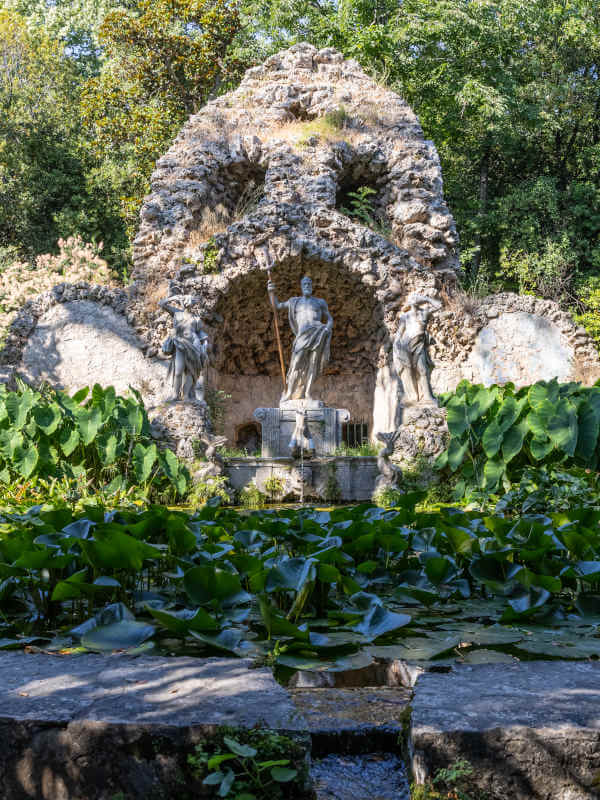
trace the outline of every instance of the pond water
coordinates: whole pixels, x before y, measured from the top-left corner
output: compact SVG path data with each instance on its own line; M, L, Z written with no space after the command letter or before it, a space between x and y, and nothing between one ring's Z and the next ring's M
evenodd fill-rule
M359 755L329 755L324 758L313 761L311 768L311 776L314 782L317 800L409 800L410 796L408 781L404 764L394 753L371 753Z

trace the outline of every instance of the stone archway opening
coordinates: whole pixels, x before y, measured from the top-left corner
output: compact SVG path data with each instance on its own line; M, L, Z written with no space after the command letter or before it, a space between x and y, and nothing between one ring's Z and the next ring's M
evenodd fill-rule
M392 233L392 221L388 213L389 198L387 169L385 163L372 161L367 153L355 152L352 157L338 173L338 183L336 195L336 209L347 216L360 223L365 224L389 238ZM363 201L357 200L362 195Z
M279 300L300 295L300 280L307 273L312 279L315 296L325 299L334 320L330 361L315 386L315 394L329 407L349 409L353 419L370 420L373 415L374 397L381 346L388 334L384 324L383 311L371 287L363 283L361 274L350 272L335 264L300 258L277 266L271 271ZM225 410L225 434L232 442L236 440L238 427L250 420L256 407L278 407L283 387L274 327L273 314L266 291L267 277L265 270L256 269L251 272L233 279L215 307L215 319L220 320L211 330L214 352L211 381L228 395ZM278 317L285 363L289 365L293 337L285 311L280 311Z
M266 167L255 161L243 158L221 167L207 177L206 181L210 186L210 204L203 204L193 210L192 219L189 229L183 260L197 266L201 252L213 241L214 237L224 232L229 225L244 218L248 214L253 212L265 197L265 189Z
M248 421L236 426L235 441L235 448L245 451L250 456L260 452L261 447L262 435L261 427L259 423L255 421Z

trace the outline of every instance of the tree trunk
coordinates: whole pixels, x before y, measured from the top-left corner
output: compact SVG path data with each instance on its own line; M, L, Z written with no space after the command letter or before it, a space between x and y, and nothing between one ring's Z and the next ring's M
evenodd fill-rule
M479 228L476 234L475 241L476 246L471 269L471 280L474 280L478 275L481 263L482 240L481 231L481 225L487 209L488 195L489 165L490 149L486 147L482 156L480 164L479 187L479 207L478 212Z

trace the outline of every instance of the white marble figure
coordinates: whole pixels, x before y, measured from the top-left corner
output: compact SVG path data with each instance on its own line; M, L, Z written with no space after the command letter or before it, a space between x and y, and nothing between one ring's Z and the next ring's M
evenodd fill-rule
M398 489L402 478L402 472L399 466L398 466L391 461L391 457L394 451L394 446L401 432L399 429L392 433L377 433L377 439L385 445L379 452L377 458L377 464L379 472L376 481L374 492L374 496L387 489Z
M302 296L279 302L275 295L275 284L269 280L267 288L273 304L277 309L287 308L291 328L295 336L287 379L287 386L280 403L280 408L285 404L293 405L290 401L303 401L302 406L306 408L321 407L322 403L312 398L311 393L314 382L328 362L333 321L326 302L312 296L312 279L306 275L301 282Z
M206 446L205 454L206 462L202 464L194 475L195 481L205 481L210 478L218 477L224 474L225 469L223 458L217 451L218 448L225 444L227 440L225 436L213 436L209 434L203 434L200 438L201 442Z
M427 324L431 315L441 308L442 302L427 296L414 293L408 296L403 312L398 317L398 328L393 344L393 359L395 368L403 388L403 402L413 404L436 405L436 401L432 393L429 381L429 374L432 364L427 351Z
M172 357L169 369L169 376L172 381L174 392L171 401L181 400L201 404L205 402L204 394L205 372L208 362L208 336L202 328L199 318L193 315L186 309L182 309L169 304L168 298L160 301L159 306L168 312L173 318L173 333L164 341L161 352Z
M299 458L301 454L308 458L312 458L315 453L315 446L308 427L307 420L307 413L305 409L298 409L295 413L295 428L289 444L289 448L291 453L294 458Z

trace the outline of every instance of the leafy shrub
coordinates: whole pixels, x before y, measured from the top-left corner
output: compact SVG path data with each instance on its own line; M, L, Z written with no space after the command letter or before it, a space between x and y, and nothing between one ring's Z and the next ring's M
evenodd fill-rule
M438 469L447 467L453 472L460 471L460 478L456 486L456 497L463 496L469 487L478 487L491 493L503 487L507 490L522 467L557 464L580 465L593 469L598 465L599 453L598 443L600 428L600 386L585 387L577 383L560 384L553 379L516 390L513 384L486 387L462 381L455 391L440 398L448 410L449 445L436 462Z
M282 498L284 491L284 480L280 477L272 475L265 481L264 486L266 492L272 502Z
M600 275L595 273L583 276L581 276L577 279L575 287L578 299L577 308L573 309L579 312L574 315L577 323L584 327L588 334L593 340L597 348L600 350Z
M275 800L302 795L302 780L298 781L299 770L290 766L292 757L301 758L299 747L291 739L271 731L259 731L245 732L226 728L222 735L196 745L195 754L188 757L190 765L206 787L214 787L210 796L231 798L235 800Z
M569 303L573 298L573 282L576 264L576 256L566 235L558 241L548 238L540 250L532 252L502 250L500 257L500 266L504 279L513 280L519 293L526 294L533 294L562 303Z
M192 486L186 498L186 502L192 507L196 507L204 504L213 498L218 498L225 504L230 503L231 498L227 488L228 479L225 475L209 477L204 481L195 482Z
M262 493L254 481L251 481L250 483L243 487L239 494L239 500L242 507L250 509L258 509L263 508L266 504L266 494Z
M108 492L121 492L133 485L143 486L146 492L171 491L172 496L186 494L190 475L170 450L159 451L150 434L150 424L140 395L135 391L131 397L118 397L113 387L103 388L96 384L91 391L86 387L70 397L67 393L46 387L39 392L21 383L17 391L9 391L4 384L0 385L0 485L31 479L34 475L42 478L63 477L77 479L84 477L88 488L98 489L107 485Z
M403 494L401 490L391 487L387 487L373 496L373 501L375 504L384 508L392 508L398 505L401 501Z

